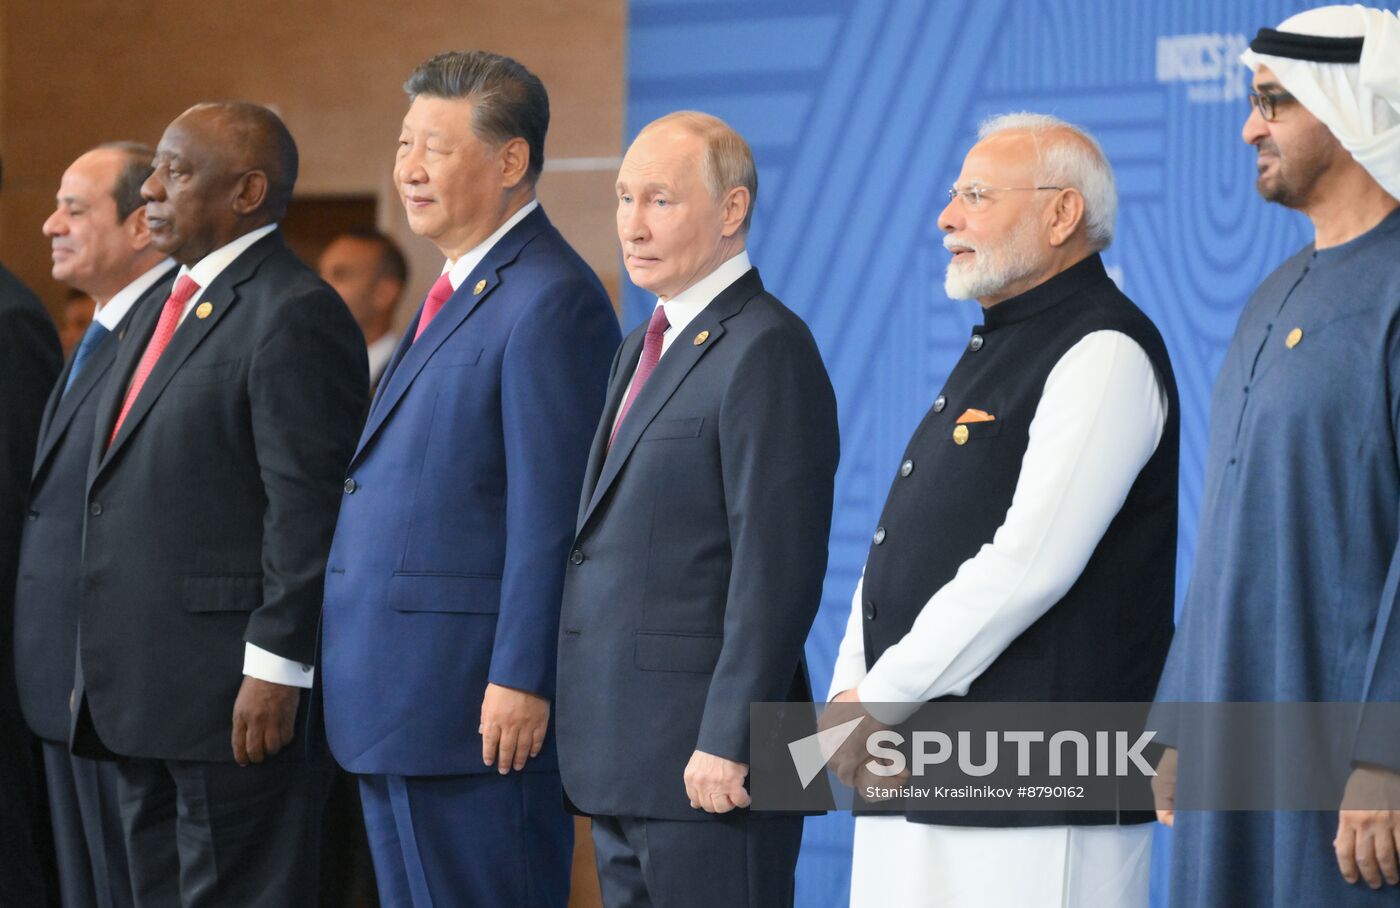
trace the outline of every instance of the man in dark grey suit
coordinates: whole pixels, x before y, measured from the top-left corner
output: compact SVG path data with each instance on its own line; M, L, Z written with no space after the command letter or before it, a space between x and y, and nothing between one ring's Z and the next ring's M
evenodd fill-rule
M562 781L573 806L591 816L604 901L610 906L779 906L793 903L793 873L802 834L802 817L748 814L749 703L811 699L802 648L820 600L839 444L834 395L815 342L804 323L766 291L744 248L757 182L749 146L729 126L709 115L685 112L656 121L642 131L626 154L617 182L619 236L629 277L659 298L649 323L628 337L615 358L604 416L594 438L565 588L559 648L557 738Z
M61 349L53 323L36 295L0 264L0 389L5 389L0 397L0 641L8 639L12 629L16 557L24 518L24 502L44 403L62 363ZM39 786L35 771L36 747L22 719L16 695L11 648L0 644L0 905L46 905L45 869L53 863L48 848L48 828L39 818Z
M64 908L130 906L131 890L116 798L116 766L69 754L70 706L76 650L85 484L100 388L115 357L120 340L137 310L169 295L175 264L152 245L139 188L152 171L153 148L132 143L109 143L81 155L62 176L55 209L42 228L52 245L53 276L96 300L96 312L48 399L29 485L28 507L19 556L14 638L16 677L24 718L41 743Z
M154 244L182 265L169 298L135 316L98 404L86 499L73 748L118 754L118 791L136 905L193 908L315 905L320 817L328 774L292 742L304 689L310 686L325 563L348 460L366 407L368 379L363 339L341 299L289 251L278 232L297 174L296 144L280 119L268 109L242 102L193 106L166 128L142 192Z

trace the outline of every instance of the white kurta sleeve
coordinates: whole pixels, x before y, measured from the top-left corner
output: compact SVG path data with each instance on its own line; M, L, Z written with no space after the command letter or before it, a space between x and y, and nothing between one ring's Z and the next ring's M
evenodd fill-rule
M1167 400L1150 360L1138 344L1119 331L1097 331L1081 339L1051 370L1029 429L1029 439L1010 509L994 536L923 607L907 634L884 652L859 684L859 697L869 703L907 704L906 717L922 702L945 695L962 695L1008 646L1062 597L1078 578L1141 471L1159 445L1166 420ZM860 638L858 603L846 636Z
M845 632L837 653L832 681L827 698L828 702L841 692L857 686L866 673L862 618L863 572L852 599Z

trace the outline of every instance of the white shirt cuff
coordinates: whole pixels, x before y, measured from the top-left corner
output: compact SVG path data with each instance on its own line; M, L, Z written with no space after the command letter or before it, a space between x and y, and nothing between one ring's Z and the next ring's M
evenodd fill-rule
M308 689L312 687L314 676L314 667L278 656L250 643L245 643L244 675L272 683Z

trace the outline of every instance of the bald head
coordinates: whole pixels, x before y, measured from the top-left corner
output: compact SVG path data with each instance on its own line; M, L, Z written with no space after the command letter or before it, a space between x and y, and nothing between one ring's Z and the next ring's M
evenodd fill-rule
M170 124L160 140L154 162L155 170L142 187L142 195L147 201L147 218L155 245L184 264L193 265L208 253L261 226L279 221L286 212L297 174L297 154L294 141L281 120L269 109L242 101L196 104Z

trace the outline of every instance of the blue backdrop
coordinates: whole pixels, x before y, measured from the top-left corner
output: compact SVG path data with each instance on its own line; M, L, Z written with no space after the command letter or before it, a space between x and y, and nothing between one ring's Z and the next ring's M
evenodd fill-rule
M905 443L962 351L979 311L975 303L947 301L941 286L946 260L935 221L982 118L1015 109L1052 113L1088 128L1101 141L1116 172L1121 199L1116 242L1103 256L1114 277L1163 330L1174 362L1182 404L1181 521L1178 602L1190 572L1201 490L1210 388L1242 305L1259 279L1312 236L1304 218L1260 201L1253 188L1253 151L1240 140L1249 74L1236 60L1256 30L1312 5L1284 0L1191 0L1169 4L1144 0L708 0L630 0L627 143L646 122L675 109L699 109L723 117L749 139L757 158L760 186L749 248L768 288L807 320L819 342L839 398L842 453L824 599L808 648L815 689L824 692L873 527ZM848 814L808 821L798 879L798 904L809 907L847 905L852 821ZM625 330L647 318L655 300L628 285L624 295ZM1163 905L1169 836L1159 834L1153 900Z

